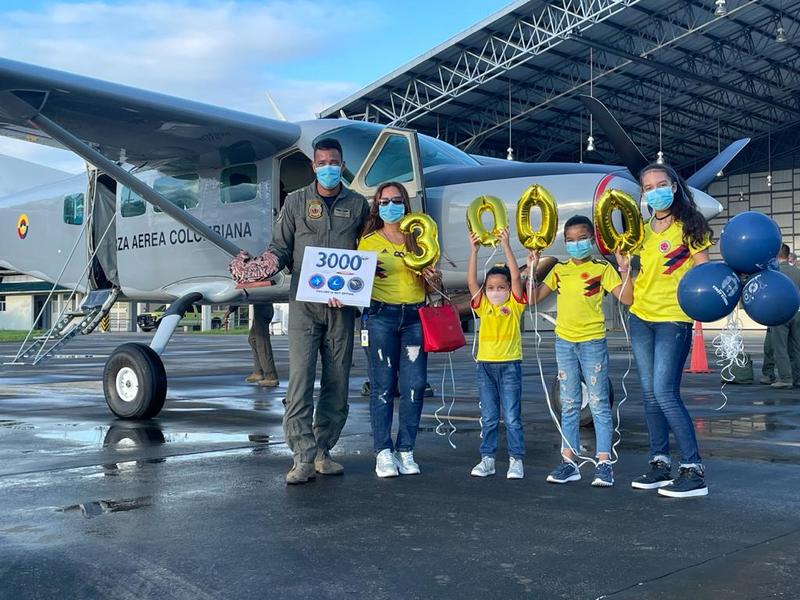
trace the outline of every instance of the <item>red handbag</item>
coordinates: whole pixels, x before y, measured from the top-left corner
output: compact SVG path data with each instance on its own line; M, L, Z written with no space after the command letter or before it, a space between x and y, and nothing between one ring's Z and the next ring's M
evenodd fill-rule
M445 304L441 306L425 306L418 309L422 328L424 349L427 352L451 352L465 346L466 342L457 310L452 304Z

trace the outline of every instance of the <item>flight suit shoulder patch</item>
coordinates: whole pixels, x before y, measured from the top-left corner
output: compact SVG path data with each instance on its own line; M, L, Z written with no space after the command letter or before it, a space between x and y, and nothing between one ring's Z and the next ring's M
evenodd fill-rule
M310 219L321 219L323 212L323 208L322 201L317 199L313 199L308 203L307 208L307 214Z

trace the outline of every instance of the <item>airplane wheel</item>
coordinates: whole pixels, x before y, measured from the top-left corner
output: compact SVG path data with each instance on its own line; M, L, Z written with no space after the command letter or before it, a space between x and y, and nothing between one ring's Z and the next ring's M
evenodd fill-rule
M591 410L589 406L589 399L588 388L582 380L581 384L582 390L582 397L580 419L580 427L586 427L592 425L592 417ZM553 379L549 392L551 403L556 416L560 419L562 407L560 400L560 386L557 377ZM609 403L612 408L614 404L614 391L613 386L609 380Z
M105 365L103 381L105 398L110 409L116 416L126 419L148 419L156 416L162 408L166 399L167 379L163 364L157 353L148 346L140 343L126 343L115 349Z

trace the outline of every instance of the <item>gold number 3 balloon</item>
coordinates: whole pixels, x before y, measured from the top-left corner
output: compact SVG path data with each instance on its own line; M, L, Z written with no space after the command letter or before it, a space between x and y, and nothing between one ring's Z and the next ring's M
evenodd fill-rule
M498 235L504 229L508 227L508 217L505 205L499 198L492 196L479 196L473 200L467 209L466 220L470 232L474 233L478 236L480 244L486 246L496 246L499 241ZM487 230L481 219L482 214L487 211L492 214L494 223L492 230Z
M558 223L557 205L552 195L542 186L534 184L525 191L518 202L516 213L516 224L518 237L523 246L530 250L543 250L551 245L555 241ZM537 231L533 231L530 220L531 208L538 207L541 213L541 225Z
M620 190L611 189L604 192L597 201L594 208L594 223L600 240L609 252L619 251L624 254L630 254L641 246L644 236L644 225L638 205L632 196ZM612 221L612 214L615 209L621 211L623 222L623 233L618 232Z
M438 229L435 221L428 215L421 213L408 213L401 221L399 227L404 234L411 234L415 236L416 242L421 251L419 255L409 251L404 254L403 261L413 271L420 273L428 267L436 264L440 256L440 248L438 240Z

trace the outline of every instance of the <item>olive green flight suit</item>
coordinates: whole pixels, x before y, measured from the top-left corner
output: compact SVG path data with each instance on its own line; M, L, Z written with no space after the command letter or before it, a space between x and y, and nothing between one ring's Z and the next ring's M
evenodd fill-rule
M356 249L358 237L369 212L369 206L365 198L344 188L329 207L317 192L315 180L307 187L289 194L276 223L270 249L277 256L281 269L285 266L294 271L291 283L288 326L289 356L289 379L283 423L287 443L299 462L313 462L318 451L329 451L337 442L349 412L348 395L356 311L355 307L331 308L324 304L296 301L299 273L306 246ZM318 354L322 360L321 388L317 405L314 411L313 394Z
M253 372L261 374L263 379L278 380L271 343L269 327L274 315L274 307L272 303L253 304L253 323L249 333L248 340L252 350L254 362Z
M784 324L769 328L768 336L772 349L773 358L778 374L778 381L800 385L800 311L791 320ZM800 269L782 261L779 266L780 272L788 276L799 289L800 287Z

